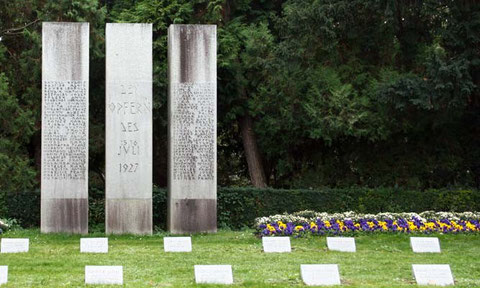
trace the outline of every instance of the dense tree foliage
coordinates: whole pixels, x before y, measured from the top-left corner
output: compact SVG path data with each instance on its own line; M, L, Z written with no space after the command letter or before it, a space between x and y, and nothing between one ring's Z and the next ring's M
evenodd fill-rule
M90 184L102 187L104 171L104 72L105 22L153 22L154 82L154 181L157 186L166 186L167 120L167 28L171 23L214 24L218 25L218 150L219 186L244 185L305 188L328 186L401 186L420 189L449 186L480 186L480 5L473 1L429 0L403 1L385 0L195 0L110 0L12 1L2 0L0 6L0 190L23 190L39 187L41 107L41 21L88 21L91 28L90 73Z

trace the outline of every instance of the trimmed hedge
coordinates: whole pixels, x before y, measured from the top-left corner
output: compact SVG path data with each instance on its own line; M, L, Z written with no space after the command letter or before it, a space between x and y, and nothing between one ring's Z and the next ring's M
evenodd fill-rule
M364 188L332 189L328 188L317 190L293 189L289 190L277 189L234 188L218 188L218 222L220 227L228 227L235 229L247 226L252 227L255 218L286 212L290 213L305 210L334 213L335 212L354 211L362 213L399 212L448 211L454 212L475 211L480 211L480 190L464 189L433 189L422 191L417 191L389 188L378 188L374 189ZM7 218L17 218L23 226L40 226L40 191L12 193L2 193L7 205ZM91 188L89 202L90 226L102 225L104 221L104 194L101 189ZM165 230L166 218L166 203L167 191L163 188L153 188L154 224L160 228Z
M10 218L17 219L22 227L29 227L33 226L38 227L40 226L40 192L41 191L37 190L32 192L18 192L2 193L6 203L6 218ZM1 219L5 215L0 215Z
M389 188L378 188L374 189L362 188L307 190L293 190L242 188L223 188L219 190L218 216L220 224L226 223L228 227L238 228L245 225L252 226L255 218L277 214L285 212L291 213L304 210L311 210L332 213L336 212L353 211L364 213L397 212L421 212L430 210L459 212L470 211L480 211L480 190L450 190L446 189L438 190L414 191Z

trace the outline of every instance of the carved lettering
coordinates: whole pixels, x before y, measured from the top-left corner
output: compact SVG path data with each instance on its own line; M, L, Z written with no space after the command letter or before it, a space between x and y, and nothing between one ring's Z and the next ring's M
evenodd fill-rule
M151 103L141 92L142 90L136 85L144 85L141 83L120 83L110 86L114 93L113 100L107 106L110 111L114 121L118 121L120 130L113 133L122 133L122 138L115 148L116 162L119 165L119 173L135 173L142 164L139 161L141 153L145 153L142 143L142 136L144 132L139 123L151 114Z
M139 165L139 163L120 163L119 165L120 173L134 173L136 172Z
M135 132L139 131L138 127L136 122L120 122L122 128L122 132Z
M44 179L67 180L74 180L85 179L86 173L88 141L87 133L88 125L88 112L87 101L88 81L43 81L44 94L43 117L43 143L42 141L43 165L42 176Z
M174 94L172 98L172 102L174 114L172 118L173 134L173 176L175 180L214 180L215 142L216 126L215 111L216 107L215 98L215 83L176 83L173 88Z
M129 101L131 102L112 102L108 104L108 106L111 111L111 112L115 112L120 115L124 115L131 114L133 115L138 114L148 114L149 112L150 103L142 103L134 101Z
M140 151L140 148L137 141L135 140L122 140L120 145L119 147L119 151L117 155L132 155L136 156L139 155Z

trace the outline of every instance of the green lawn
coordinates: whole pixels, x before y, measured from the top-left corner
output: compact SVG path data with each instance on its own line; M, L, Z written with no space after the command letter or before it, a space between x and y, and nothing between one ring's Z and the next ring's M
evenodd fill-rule
M327 252L325 237L292 239L292 253L274 254L266 254L262 252L261 240L253 236L251 231L234 232L222 231L214 235L193 235L193 253L163 253L163 233L145 237L129 236L109 236L109 254L79 254L79 237L60 234L42 235L38 230L10 231L2 237L30 237L30 252L18 254L0 254L0 265L9 265L9 284L5 287L73 287L84 286L84 265L124 265L124 286L133 287L182 287L194 285L193 264L229 264L233 266L234 281L236 285L250 287L280 287L303 286L300 276L300 264L325 264L334 263L339 264L342 283L351 287L415 287L410 264L425 264L429 263L450 264L457 287L480 287L480 234L472 235L439 235L442 250L442 254L414 254L409 247L409 235L368 235L356 237L357 253ZM101 234L91 234L90 236L104 236Z

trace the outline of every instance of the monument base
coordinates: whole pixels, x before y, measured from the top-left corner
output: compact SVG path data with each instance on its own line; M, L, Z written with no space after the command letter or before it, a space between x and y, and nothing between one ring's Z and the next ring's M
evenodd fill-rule
M88 234L88 199L70 199L63 198L59 199L41 199L41 233L63 233L84 234Z
M106 217L106 234L125 234L148 235L152 234L152 199L106 199L106 209L105 213Z
M217 232L217 203L216 199L170 199L168 207L169 211L168 212L169 219L168 220L168 229L171 233L176 234L201 233L205 232L209 233L213 233Z

